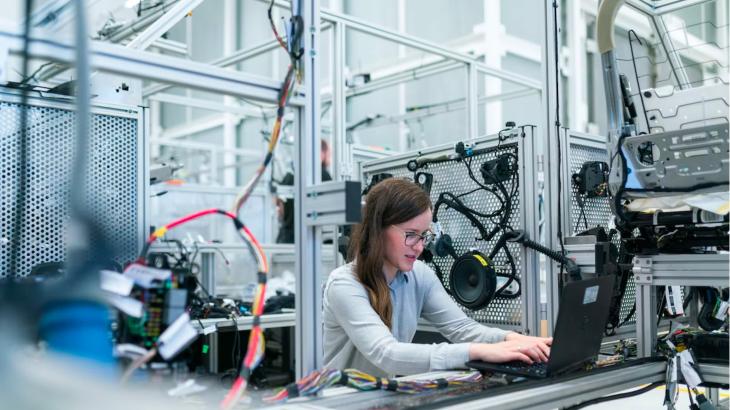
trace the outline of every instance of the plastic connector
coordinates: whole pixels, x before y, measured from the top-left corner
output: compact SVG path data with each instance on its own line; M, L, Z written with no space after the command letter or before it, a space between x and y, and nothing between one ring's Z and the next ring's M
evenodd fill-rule
M714 410L717 408L702 394L698 394L696 397L697 403L699 407L697 407L701 410Z

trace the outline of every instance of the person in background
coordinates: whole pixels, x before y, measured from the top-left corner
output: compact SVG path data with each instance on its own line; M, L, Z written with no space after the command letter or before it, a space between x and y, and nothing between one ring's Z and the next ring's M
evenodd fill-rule
M552 338L533 337L482 325L467 316L448 295L433 270L417 258L434 237L431 231L432 207L429 195L412 181L391 177L379 183L367 194L361 223L355 226L350 246L350 262L334 270L329 276L324 290L323 307L324 364L326 368L342 369L353 368L377 376L404 375L464 367L469 359L497 363L518 360L530 363L548 361ZM419 318L424 318L452 343L430 344L412 344Z
M276 199L277 212L279 223L279 229L275 243L294 243L294 199L284 199L277 197ZM321 161L321 178L322 182L331 181L332 178L328 170L331 164L331 150L329 144L326 140L321 139L320 159ZM281 180L280 185L288 185L290 186L294 184L294 176L290 171Z

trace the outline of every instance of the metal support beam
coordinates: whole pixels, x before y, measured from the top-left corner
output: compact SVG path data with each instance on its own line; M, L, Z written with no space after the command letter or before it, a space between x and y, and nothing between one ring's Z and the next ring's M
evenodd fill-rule
M544 212L548 221L543 227L547 245L552 249L561 249L558 224L564 224L564 219L559 216L563 209L571 205L561 200L562 191L570 187L561 186L561 176L560 169L557 165L561 162L567 161L566 157L561 157L559 144L566 144L564 140L560 142L560 136L556 126L558 119L556 112L557 91L554 86L557 73L554 61L558 50L554 43L555 23L553 17L553 1L544 1L542 13L544 17L542 69L543 75L542 112L539 129L542 135L545 163L550 165L543 168L545 182L543 194L544 198ZM547 329L550 336L555 325L559 303L559 273L556 264L548 260L545 265L546 271L546 297Z
M363 127L371 128L386 125L395 124L420 118L457 111L465 110L465 99L461 99L441 104L435 104L428 108L415 110L398 115L376 118L369 122ZM483 96L479 97L477 101L477 106L494 101L503 101L535 95L539 97L540 91L533 89L523 89L521 90L507 92L495 95Z
M432 54L438 55L462 63L472 63L482 71L491 76L505 80L510 82L528 87L540 89L541 85L539 81L534 80L528 77L493 69L478 61L475 57L465 54L458 53L450 50L438 44L423 40L419 38L402 33L397 32L375 25L367 23L349 15L341 14L326 10L322 10L321 14L323 19L335 23L345 23L350 28L357 31L423 51Z
M248 59L262 55L275 50L281 46L276 39L271 41L267 41L249 48L237 51L233 53L209 62L207 64L218 67L228 67L242 62ZM172 87L167 84L156 84L147 87L142 91L143 97L147 97L156 93L162 92ZM330 28L333 25L327 24L322 26L321 30L323 31Z
M594 375L590 375L564 382L548 383L544 385L518 391L465 402L442 408L446 410L497 409L529 409L534 410L563 408L578 404L590 399L607 395L649 383L664 380L665 376L666 363L656 362L638 366L634 366Z
M120 43L129 37L143 30L155 21L171 7L177 0L170 0L136 20L126 24L102 39L112 43ZM67 70L69 66L65 64L53 64L41 70L36 77L41 81L47 81L59 74Z
M648 357L654 355L656 350L657 328L656 293L654 287L675 285L688 286L712 286L729 287L728 272L730 268L727 255L721 254L661 254L648 256L636 256L633 261L633 272L636 285L637 353L640 357Z
M150 48L154 48L160 51L165 51L176 54L181 56L185 56L188 52L188 48L187 44L180 42L166 39L162 38L157 38L150 46Z
M478 75L475 63L470 63L466 64L467 74L466 107L466 139L472 140L478 137Z
M235 114L243 116L259 118L262 116L261 109L250 106L244 106L236 104L229 104L198 98L187 97L173 94L160 93L149 96L150 101L155 101L189 107L194 107L215 112Z
M320 14L323 21L334 23L344 23L349 28L354 30L428 53L446 58L450 60L462 63L473 63L481 71L488 75L517 84L532 88L541 89L541 82L528 77L491 68L482 63L474 56L453 51L439 44L424 40L417 37L385 28L381 26L365 22L355 17L322 8ZM279 7L288 7L289 1L275 0L275 5ZM268 3L268 0L259 0Z
M137 50L133 50L120 46L96 41L90 43L90 60L93 68L101 71L164 82L205 91L217 92L222 94L271 102L277 101L279 83L268 78L211 67L207 64ZM31 57L71 64L75 61L73 45L41 37L31 37L29 44L29 53ZM10 53L21 54L23 46L23 37L21 32L0 29L0 41L8 47ZM290 105L302 105L303 99L299 96L291 96Z
M203 2L203 0L181 0L179 2L138 35L126 46L132 49L144 50L148 47L176 24L184 18Z
M323 354L322 325L322 294L320 286L322 282L321 249L321 227L305 225L306 212L303 199L295 202L295 241L297 252L295 268L297 274L296 291L296 378L300 378L311 371L322 367ZM300 138L296 139L295 152L297 153L295 163L295 198L304 198L307 189L322 179L319 157L320 107L319 78L319 27L320 21L318 0L299 0L302 7L293 9L292 14L298 9L303 19L303 32L304 52L302 60L304 70L303 81L306 100L304 108L299 110Z
M341 24L334 24L333 31L333 48L331 53L334 60L333 65L334 74L332 87L333 93L331 101L332 121L332 127L333 131L332 138L333 145L332 150L335 157L333 175L335 180L339 180L342 178L348 179L352 177L352 157L350 152L351 142L346 140L346 97L345 76L344 72L345 66L345 33L346 27ZM323 97L321 101L327 101Z

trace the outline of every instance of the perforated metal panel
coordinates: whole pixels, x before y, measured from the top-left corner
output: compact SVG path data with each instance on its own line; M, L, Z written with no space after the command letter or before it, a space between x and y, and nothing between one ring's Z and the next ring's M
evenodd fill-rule
M46 106L33 104L27 110L29 128L28 133L27 196L25 209L22 215L21 250L17 275L26 277L34 266L47 262L63 262L66 257L66 235L69 218L69 193L75 141L75 113L69 110L73 105L53 103ZM99 228L99 233L91 241L102 239L112 247L117 262L123 263L133 259L139 249L143 214L139 201L142 190L139 151L139 115L127 112L121 117L94 110L92 122L92 133L88 155L88 175L83 206L91 219ZM0 276L8 276L13 225L16 209L17 181L19 169L18 147L21 106L9 96L2 94L0 98L8 100L0 102L0 160L2 172L0 203Z
M470 179L465 162L450 161L431 165L419 171L431 173L433 177L431 196L432 203L436 202L440 193L450 192L458 195L476 189L477 185ZM444 207L439 213L438 218L444 229L453 238L456 254L462 254L472 249L477 249L486 254L490 253L499 235L490 242L475 239L480 237L478 230L462 215L455 211ZM476 311L461 307L468 316L481 323L500 325L500 327L517 328L523 325L523 300L525 296L525 284L523 280L523 298L511 299L494 298L487 308ZM461 198L467 206L479 211L487 213L499 209L502 205L492 193L481 190ZM511 153L521 160L517 142L509 142L497 147L492 143L493 150L473 157L472 168L477 178L481 178L479 168L484 161L497 158L501 153ZM406 169L407 158L386 168L380 167L373 169L366 164L363 165L365 179L369 182L372 175L384 172L392 174L396 177L414 178L414 174ZM520 190L509 181L505 181L505 188L510 191L514 188L511 216L508 223L516 229L522 229ZM513 255L519 278L523 277L524 251L519 244L509 243L508 247ZM436 257L435 260L440 268L444 281L448 284L448 277L453 261L451 257L443 258ZM495 257L493 262L502 272L507 269L507 259L501 251ZM517 180L519 184L524 184L524 176L519 170ZM495 226L492 222L482 219L488 230Z
M588 228L599 226L607 227L612 215L609 199L598 197L583 199L583 214L577 199L578 195L576 187L570 182L570 213L567 221L570 225L568 232L577 233L586 229L586 219ZM583 163L590 161L599 161L608 162L608 154L606 148L599 148L594 144L585 142L586 136L569 135L568 161L569 173L564 179L570 181L573 174L579 172ZM630 275L622 301L620 316L622 322L634 305L635 299L635 285L633 275ZM594 137L595 142L605 143L600 137ZM614 239L615 244L619 247L619 240L617 235ZM635 323L633 317L625 326Z

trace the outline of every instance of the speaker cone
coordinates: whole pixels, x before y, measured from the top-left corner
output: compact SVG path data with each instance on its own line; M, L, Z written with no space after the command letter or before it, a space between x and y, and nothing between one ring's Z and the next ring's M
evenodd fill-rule
M449 278L452 295L458 303L472 310L478 310L484 308L489 304L495 293L497 281L495 272L488 258L484 255L477 251L473 251L467 253L456 259L452 266Z

